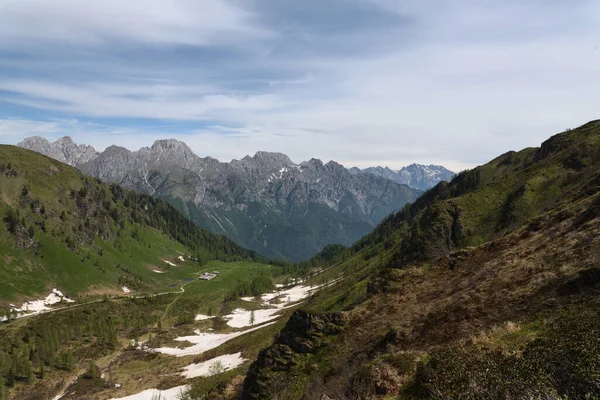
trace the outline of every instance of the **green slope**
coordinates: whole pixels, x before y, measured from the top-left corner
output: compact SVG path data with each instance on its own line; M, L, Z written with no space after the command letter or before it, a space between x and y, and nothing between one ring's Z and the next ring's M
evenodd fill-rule
M310 262L315 265L335 264L326 274L345 276L344 282L315 296L306 306L307 314L298 313L281 333L273 346L261 353L247 375L242 398L318 399L324 393L332 398L389 399L451 399L600 398L600 346L598 340L600 303L597 297L600 285L600 123L596 121L552 137L537 148L507 153L482 166L458 175L451 183L441 183L413 203L389 218L349 249L331 247Z
M52 288L57 288L70 297L86 294L122 293L122 285L136 291L156 291L180 284L180 280L200 264L213 260L231 261L240 260L264 260L253 252L241 248L225 237L202 230L188 220L165 201L123 190L116 186L108 186L84 175L75 169L33 152L11 146L0 146L0 254L0 300L5 306L35 295L47 295ZM178 256L186 256L186 262L179 261ZM194 257L195 262L188 260L187 256ZM161 275L152 270L165 271ZM170 266L165 260L178 266Z

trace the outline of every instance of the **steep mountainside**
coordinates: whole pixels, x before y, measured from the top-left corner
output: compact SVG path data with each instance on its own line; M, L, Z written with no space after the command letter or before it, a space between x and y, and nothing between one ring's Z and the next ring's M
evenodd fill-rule
M427 190L433 187L442 181L449 181L454 177L455 173L442 166L414 164L404 167L399 170L393 170L387 167L373 167L362 169L354 167L349 170L354 174L365 173L389 179L400 184L405 184L413 188L420 190Z
M168 286L167 278L161 274L177 265L179 257L190 256L202 263L215 259L229 261L233 260L260 259L255 253L241 248L224 236L212 234L199 228L164 200L124 190L116 185L105 185L67 165L30 151L11 146L0 146L0 269L2 276L0 283L0 298L2 302L15 301L35 295L46 295L55 287L72 297L78 294L123 292L122 285L131 290L147 291Z
M158 140L151 146L135 152L112 145L91 161L77 165L80 170L105 182L118 184L126 188L166 199L200 226L217 233L224 234L243 246L275 258L281 257L296 261L310 257L326 245L332 243L350 244L368 232L381 220L407 203L416 199L421 192L370 174L353 175L344 167L334 162L325 164L315 159L296 165L284 154L262 152L226 164L214 159L197 157L185 143L174 140Z
M443 182L390 218L350 248L328 248L313 264L336 263L325 274L341 273L347 278L331 290L314 295L303 311L294 314L273 345L261 353L251 368L244 384L243 398L321 399L323 394L335 399L533 399L587 399L600 397L600 342L596 339L600 333L600 163L600 120L547 139L541 147L506 153L485 165L457 175L450 183Z

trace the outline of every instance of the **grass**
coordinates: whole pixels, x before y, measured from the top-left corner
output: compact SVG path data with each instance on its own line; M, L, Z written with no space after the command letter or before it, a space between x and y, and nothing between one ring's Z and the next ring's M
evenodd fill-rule
M85 320L88 311L92 310L99 315L107 315L114 321L118 329L119 349L114 352L98 351L95 341L83 338L67 342L63 345L74 350L78 361L74 371L84 371L89 364L89 359L93 359L111 381L123 385L123 390L112 389L82 381L71 387L71 391L85 390L90 399L102 398L130 393L134 393L150 387L166 388L186 383L183 379L173 374L179 369L194 362L199 362L223 354L240 352L248 361L234 371L228 372L219 378L197 378L189 382L204 390L216 390L223 386L223 382L234 378L238 380L261 350L271 344L274 336L285 324L287 317L294 311L290 309L284 311L285 315L274 324L257 331L236 338L216 349L211 350L199 356L175 357L138 351L129 349L130 339L148 340L150 336L164 345L175 337L190 333L197 328L207 329L212 327L221 332L232 331L230 327L218 324L218 320L212 320L187 323L177 323L181 313L189 312L188 307L193 307L194 312L206 312L211 307L222 312L240 306L247 308L260 308L259 303L238 301L223 307L223 296L237 285L239 280L248 280L259 274L281 273L279 267L251 262L211 262L201 268L182 265L162 275L174 274L194 280L185 280L185 292L142 299L115 298L105 302L100 302L17 320L0 326L0 347L32 334L25 334L52 321L55 326L68 327L75 321ZM24 396L38 392L41 383L47 388L75 379L73 373L48 368L47 374L48 378L32 387L19 383L12 392ZM199 281L196 275L205 272L219 271L219 275L211 281ZM182 274L186 267L190 269L188 274ZM162 326L157 322L163 319Z
M541 148L506 154L424 194L415 204L391 217L355 245L349 258L332 268L345 277L344 282L314 296L303 308L315 314L343 311L346 327L328 345L288 372L281 374L276 363L282 354L273 354L250 384L258 385L276 375L281 385L276 389L282 398L298 399L326 393L333 398L447 399L600 398L598 330L598 265L600 254L599 201L600 120L547 140ZM275 392L264 384L255 398L276 398ZM267 351L276 352L277 344Z

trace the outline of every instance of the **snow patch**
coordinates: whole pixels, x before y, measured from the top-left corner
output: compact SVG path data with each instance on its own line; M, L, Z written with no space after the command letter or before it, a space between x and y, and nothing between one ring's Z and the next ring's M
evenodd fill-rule
M162 400L179 400L181 394L189 389L189 385L183 385L166 390L150 389L141 392L137 394L119 398L113 398L110 400L151 400L159 398Z
M124 293L129 293L132 291L129 289L125 286L123 286L122 289Z
M241 357L241 352L237 352L239 353L224 355L199 363L188 365L181 373L182 376L188 379L199 377L207 377L219 374L237 367L243 364L247 360Z
M198 321L205 320L213 318L212 316L205 315L201 314L197 314L195 317L195 321Z
M171 266L175 267L177 265L169 261L165 260L164 261L164 262Z
M280 309L285 308L286 305L298 302L305 299L318 290L331 285L340 281L341 277L335 280L324 284L312 286L305 286L301 285L295 286L289 289L265 294L261 295L262 301L269 305ZM276 298L280 298L282 302L278 303L271 303L271 301Z
M166 273L163 271L153 269L152 271L156 273L161 274Z
M224 316L223 318L228 320L227 325L228 325L234 328L242 328L261 324L278 318L281 311L279 308L273 309L262 309L254 311L254 319L253 323L250 323L252 311L239 308L234 310L231 314Z
M65 297L63 293L58 290L59 289L54 288L48 296L44 299L37 300L31 301L27 301L19 308L11 308L11 312L16 312L17 314L16 318L19 318L40 313L51 310L50 306L62 302L70 303L74 303L74 301ZM2 317L0 317L0 321L5 321L8 319L6 315Z
M185 348L174 348L166 347L151 349L149 350L165 354L179 357L202 354L207 351L218 347L224 343L235 338L270 325L274 323L274 322L240 332L225 334L220 334L205 332L195 331L195 335L179 337L174 339L176 341L186 341L194 344L192 346Z
M252 302L254 299L253 295L248 297L240 297L241 300L248 302Z

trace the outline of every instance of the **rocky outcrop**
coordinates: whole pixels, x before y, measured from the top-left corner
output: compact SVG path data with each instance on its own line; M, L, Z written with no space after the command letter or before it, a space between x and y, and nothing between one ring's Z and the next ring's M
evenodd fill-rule
M94 159L98 156L98 152L91 146L82 144L82 145L75 144L72 139L68 136L63 137L52 143L40 136L36 136L28 138L17 144L20 147L25 148L42 154L72 166L76 166L90 161Z
M245 379L241 399L257 399L274 398L286 387L289 382L287 378L294 368L303 364L311 354L315 354L326 344L330 337L339 334L344 328L344 318L342 314L338 313L323 315L316 315L297 310L290 318L283 330L279 334L273 345L260 353L257 360L252 364Z

